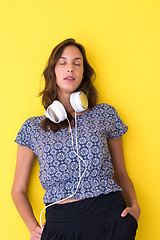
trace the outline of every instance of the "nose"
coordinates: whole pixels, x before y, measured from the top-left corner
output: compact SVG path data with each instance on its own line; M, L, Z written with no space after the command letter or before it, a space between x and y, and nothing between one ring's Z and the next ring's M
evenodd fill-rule
M73 69L69 68L68 67L68 72L73 72Z
M70 64L68 66L68 72L73 72L73 66L74 65Z

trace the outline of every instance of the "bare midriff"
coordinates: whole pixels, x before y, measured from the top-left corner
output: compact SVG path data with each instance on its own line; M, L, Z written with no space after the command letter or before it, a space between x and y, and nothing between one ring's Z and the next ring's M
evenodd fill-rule
M56 204L64 204L78 201L83 200L81 199L67 199L58 203ZM63 200L62 198L61 200Z

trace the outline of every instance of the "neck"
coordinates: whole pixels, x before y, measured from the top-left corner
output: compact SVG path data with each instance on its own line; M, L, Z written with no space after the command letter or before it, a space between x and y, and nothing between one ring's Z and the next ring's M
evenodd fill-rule
M72 94L68 93L63 93L63 96L62 94L58 94L58 99L63 105L66 110L70 115L74 117L75 113L75 112L70 103L70 95Z

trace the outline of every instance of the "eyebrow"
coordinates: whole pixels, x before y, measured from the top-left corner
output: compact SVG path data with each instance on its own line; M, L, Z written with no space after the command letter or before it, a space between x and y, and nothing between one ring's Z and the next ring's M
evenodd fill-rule
M73 59L76 60L81 60L82 62L82 59L78 57ZM68 58L64 57L60 57L60 59L65 59L66 60Z

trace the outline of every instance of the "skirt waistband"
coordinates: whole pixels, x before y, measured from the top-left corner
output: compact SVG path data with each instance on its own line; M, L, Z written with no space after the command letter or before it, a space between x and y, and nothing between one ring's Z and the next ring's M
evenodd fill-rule
M93 217L100 215L102 215L108 212L112 211L117 208L122 208L123 210L126 206L124 199L120 191L116 191L118 192L113 192L106 194L102 194L96 197L88 198L81 200L69 203L63 204L56 204L51 206L46 209L46 220L52 222L62 222L79 221Z

